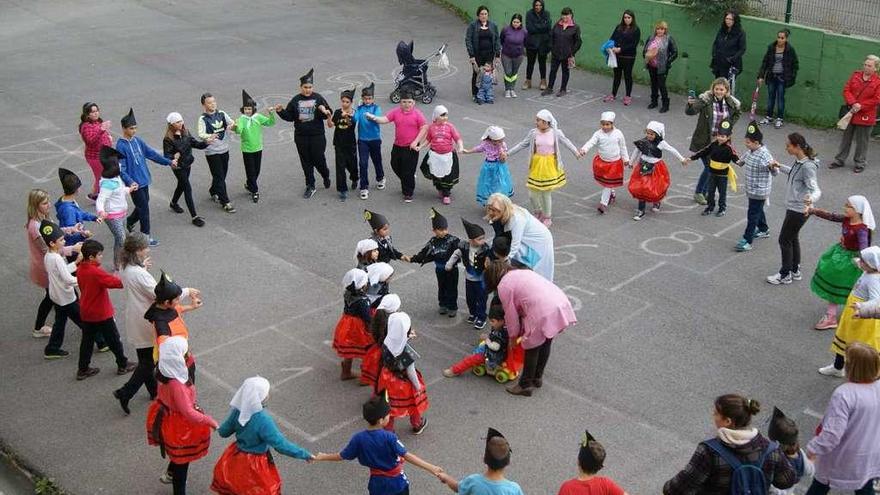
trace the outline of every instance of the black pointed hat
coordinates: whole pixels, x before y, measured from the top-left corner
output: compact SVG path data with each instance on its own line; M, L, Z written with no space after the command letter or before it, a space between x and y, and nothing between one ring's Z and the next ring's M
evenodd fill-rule
M509 459L511 451L509 444L505 437L498 431L490 427L487 434L485 448L484 458L488 461L490 459L497 461Z
M311 84L315 83L314 82L314 70L312 67L304 76L300 77L300 85Z
M763 143L763 135L761 131L757 122L752 121L747 125L745 137L751 140L759 143Z
M368 86L364 87L361 92L361 96L364 97L369 96L373 96L375 91L375 82L370 82L372 83Z
M74 194L82 185L80 178L73 172L64 168L59 168L58 171L60 181L65 195Z
M155 291L156 302L165 302L170 301L178 297L182 294L182 288L172 280L173 279L162 270L159 282L155 285L154 293Z
M115 174L109 177L115 177L119 172L119 159L125 157L114 148L106 145L101 148L99 158L101 164L105 173L111 171Z
M375 397L372 397L362 405L362 414L365 420L372 424L376 423L390 413L390 406L388 402L387 394L386 390L380 390Z
M121 125L122 129L132 127L137 125L137 122L133 112L133 108L130 108L129 112L121 119Z
M603 446L591 435L589 431L585 430L581 440L578 457L578 462L581 468L592 473L598 472L603 466L605 458L605 451Z
M476 224L470 222L463 218L461 218L465 231L469 239L475 239L485 235L485 230L480 226Z
M242 88L242 107L250 107L256 110L256 103L254 99Z
M725 119L720 122L717 132L720 135L730 136L732 133L733 124L729 120Z
M354 100L355 88L350 88L352 89L343 90L340 94L340 99L343 98L347 98L351 101L353 101Z
M448 220L433 207L430 209L430 214L432 229L436 230L439 229L448 229Z
M768 427L768 438L781 444L786 445L794 445L798 443L798 429L794 421L789 418L779 409L774 406L773 414Z
M370 226L374 231L380 229L389 223L387 219L384 215L365 209L363 215L365 221L369 222Z
M64 235L60 227L56 224L45 218L40 224L39 229L40 234L46 245L60 238Z

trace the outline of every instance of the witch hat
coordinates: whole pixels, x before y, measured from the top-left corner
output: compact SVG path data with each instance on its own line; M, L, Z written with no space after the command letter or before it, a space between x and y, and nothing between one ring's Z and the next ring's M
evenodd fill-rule
M490 427L488 429L485 446L484 458L489 464L488 460L501 461L509 460L511 450L508 442L504 436L497 430Z
M448 222L446 218L435 209L432 207L430 210L430 215L432 227L433 230L444 229L448 229Z
M604 448L586 429L581 440L578 457L578 462L581 468L592 473L598 472L603 466L605 458L605 452Z
M250 107L256 111L256 103L254 99L242 88L242 107Z
M364 87L361 92L361 96L364 97L371 97L374 95L375 89L375 82L370 82L372 83L368 86Z
M82 185L80 178L73 172L64 168L59 168L58 171L60 181L65 195L70 195L75 193Z
M172 280L172 278L163 271L161 273L160 279L154 289L156 302L166 302L174 300L182 294L182 288Z
M300 77L300 84L301 86L307 84L313 84L314 82L314 70L312 67L304 76Z
M340 94L340 99L343 98L347 98L351 101L353 101L355 92L355 88L350 88L352 89L343 90Z
M472 240L485 235L485 230L480 226L476 224L470 222L463 218L461 218L464 228L468 238Z
M133 112L133 108L130 108L129 112L121 120L121 126L123 129L133 127L138 125Z
M41 221L39 228L39 231L45 244L47 245L55 241L64 235L60 227L56 224L47 219Z
M365 209L363 215L365 221L369 222L371 229L375 231L380 229L384 226L389 224L388 220L384 215Z
M794 421L789 418L779 409L774 406L773 414L768 427L768 438L781 444L786 445L794 445L798 443L798 428Z

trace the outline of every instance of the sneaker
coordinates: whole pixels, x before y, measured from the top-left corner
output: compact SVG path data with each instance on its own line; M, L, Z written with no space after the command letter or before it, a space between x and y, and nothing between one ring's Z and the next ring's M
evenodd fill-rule
M83 370L81 370L76 373L76 380L81 381L96 375L100 372L99 368L90 367Z
M553 90L549 88L546 88L541 91L541 96L548 96L553 94Z
M458 376L453 372L454 371L450 368L446 369L444 369L442 373L444 377L450 378Z
M252 193L251 198L252 198L252 202L256 204L257 203L259 202L260 196L259 192L254 192L256 193Z
M833 169L840 168L844 167L844 163L839 162L835 160L836 161L832 161L828 166L829 169Z
M707 201L705 195L701 193L695 193L694 196L694 201L698 204L702 205L706 205Z
M421 435L424 431L428 423L428 419L423 417L421 422L419 426L413 428L412 433L415 435Z
M223 205L223 210L226 212L231 214L236 213L236 209L231 202L230 202Z
M602 99L603 103L609 103L615 101L616 97L612 94L608 94Z
M792 283L792 278L791 274L787 275L784 277L777 273L767 277L766 280L769 283L773 285L787 285Z
M522 88L523 90L527 90L532 88L532 84L530 79L525 79L523 83Z
M719 209L715 214L716 217L721 217L725 216L726 212L726 209Z
M98 347L97 352L101 353L105 353L111 350L110 349L106 344L104 346Z
M511 97L512 98L518 98L518 97L517 93L513 90L510 91Z
M629 106L631 103L632 102L632 98L629 96L625 96L623 99L623 105L625 106Z
M738 252L744 252L752 250L752 248L751 244L746 241L745 239L741 239L737 244L734 249Z
M184 212L183 208L177 204L173 202L169 204L170 209L176 213L180 214Z
M51 336L52 327L47 325L43 325L40 329L32 330L32 338L45 338Z
M771 236L770 235L769 231L759 231L755 233L754 237L760 239L768 238Z
M469 324L473 324L476 319L475 316L471 315L469 315L466 320L467 323Z
M386 179L384 178L380 180L377 180L376 185L376 189L380 190L384 190L386 186Z
M211 194L211 200L216 203L220 203L220 200L218 195L216 194Z
M91 193L87 195L87 197L89 200L95 202L98 196L98 195L94 193Z
M505 90L504 97L507 98L511 98L511 91L509 90Z
M778 117L775 121L774 126L775 129L779 129L783 127L783 119L779 118Z
M612 191L610 196L608 204L610 205L615 203L616 199L616 193L613 191Z
M323 178L323 185L325 189L329 189L331 186L331 180L329 176Z
M407 203L412 203L413 199L413 197L411 196L405 195L403 199L404 202Z
M803 280L802 279L802 274L799 269L791 272L791 276L792 280L797 281Z
M451 204L451 200L450 196L444 196L441 200L442 204L446 205L450 205Z
M659 212L661 209L661 203L657 202L659 203L653 203L652 208L652 212Z
M824 330L835 329L838 325L836 316L833 317L827 314L825 314L816 324L814 327L815 330Z
M117 368L117 370L116 374L119 375L124 375L130 373L135 370L137 366L136 363L130 362L128 362L125 367L123 367Z
M368 199L369 195L369 191L366 189L361 189L360 192L359 196L361 200L365 200Z
M440 306L438 308L438 312L440 315L444 315L448 313L448 309L446 307Z
M818 371L821 375L841 378L845 378L845 371L842 369L836 369L833 364L827 366L819 368Z
M164 484L171 484L173 483L173 479L171 474L172 473L166 472L160 476L159 481Z
M346 191L340 191L338 194L339 200L340 202L344 202L348 199L347 198L348 195Z
M712 214L713 210L712 208L708 207L701 212L701 216L707 216Z
M485 320L476 319L473 323L474 328L477 329L482 329L484 328L486 324Z
M634 216L631 218L635 221L639 221L644 217L646 213L645 212L640 210L636 210L636 212Z
M760 125L768 125L772 123L773 119L769 116L766 116L757 123Z
M601 203L597 206L597 210L598 210L600 214L604 214L606 211L607 206Z
M555 97L562 97L566 95L567 94L567 90L561 89L556 93Z
M307 186L304 191L302 197L305 199L310 199L316 193L316 189L313 187L309 187Z
M455 318L457 315L457 309L448 309L447 316L450 318Z
M126 229L128 233L132 233L134 228L135 223L132 223L126 220Z
M150 247L156 247L160 245L160 241L156 239L151 237L149 239L149 243L148 243Z
M55 350L49 350L44 352L44 360L50 360L61 359L69 356L69 352L65 350L61 349Z
M196 226L198 227L202 227L205 225L205 221L200 216L196 216L192 218L191 223Z

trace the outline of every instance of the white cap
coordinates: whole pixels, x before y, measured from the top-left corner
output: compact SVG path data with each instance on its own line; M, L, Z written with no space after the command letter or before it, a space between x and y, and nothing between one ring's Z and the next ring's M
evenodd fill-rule
M496 140L501 140L505 138L505 134L503 128L496 126L489 126L483 134L481 140L489 139Z
M607 112L602 112L600 117L600 121L607 122L614 122L616 117L615 113L611 111L605 111Z
M655 121L651 121L647 124L646 128L652 131L660 137L660 138L665 139L665 127L662 123Z
M181 114L177 112L172 112L167 115L166 119L167 123L172 124L178 122L180 122L184 120Z

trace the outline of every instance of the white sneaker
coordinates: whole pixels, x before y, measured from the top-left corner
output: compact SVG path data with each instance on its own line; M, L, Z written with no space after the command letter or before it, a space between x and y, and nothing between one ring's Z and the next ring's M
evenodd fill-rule
M509 90L505 90L504 98L511 98L511 91Z
M381 190L385 189L386 185L386 180L384 177L382 180L378 180L376 184L376 188L379 190Z
M821 375L841 378L845 378L845 371L841 369L841 370L836 369L833 364L827 366L819 368L818 371Z
M512 98L517 98L518 96L514 90L510 90L510 94Z
M636 212L634 216L631 218L635 221L639 221L645 216L645 212L640 210L636 210Z
M798 271L793 271L791 272L791 276L792 280L797 281L803 280L802 279L802 274L800 270L796 270Z
M767 277L766 280L769 283L773 285L779 285L781 284L786 285L792 283L792 275L790 274L784 277L782 277L778 272L773 275Z
M37 330L32 330L32 338L45 338L51 336L52 326L45 325Z
M361 189L360 192L359 196L361 200L365 200L368 199L369 195L369 191L366 189Z
M160 476L159 481L164 484L172 484L173 480L173 479L170 473L166 472L165 472Z
M766 116L758 122L760 126L761 125L767 125L772 123L773 121L772 117Z

